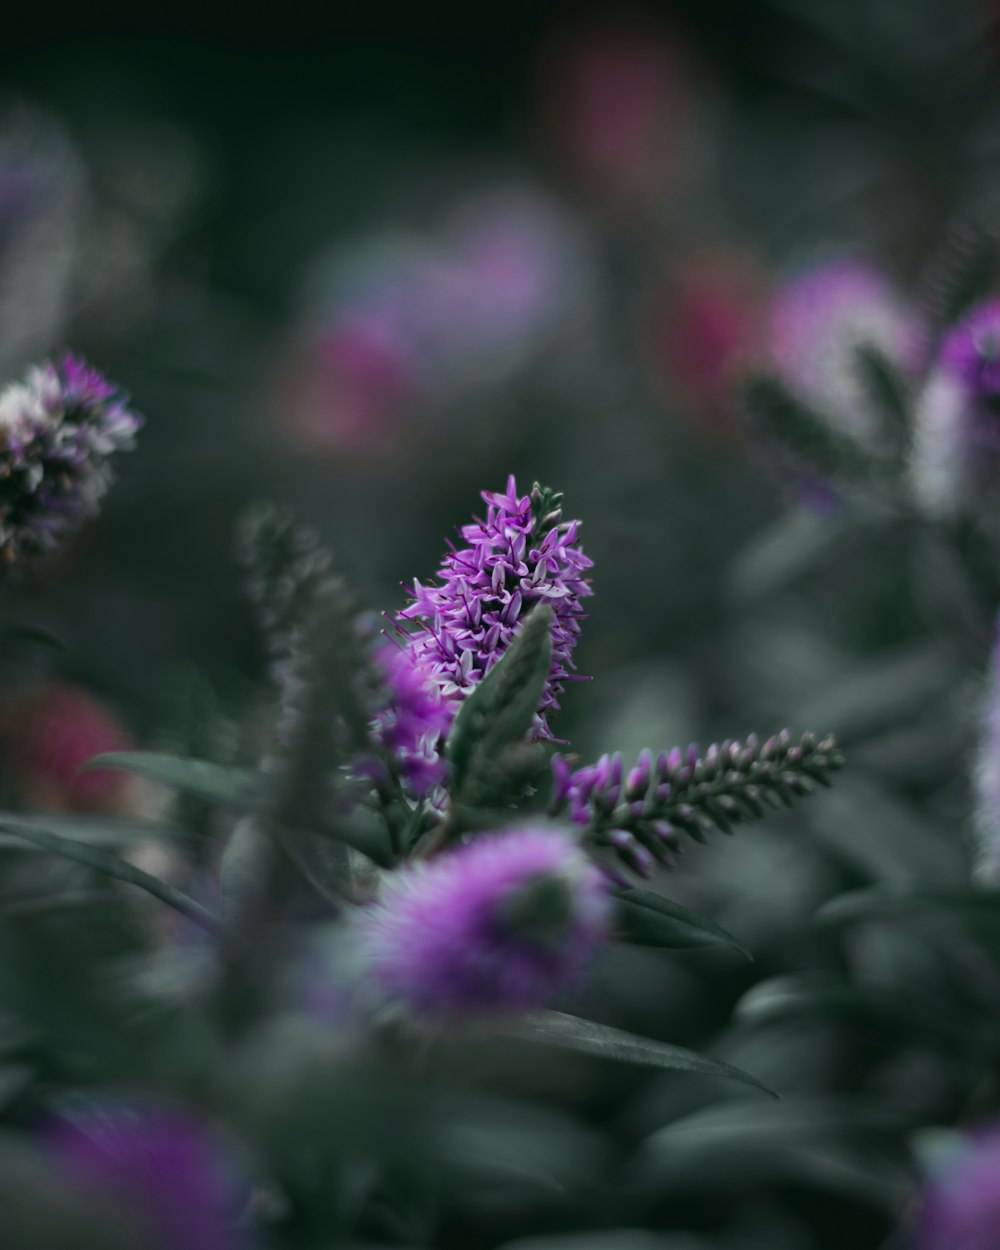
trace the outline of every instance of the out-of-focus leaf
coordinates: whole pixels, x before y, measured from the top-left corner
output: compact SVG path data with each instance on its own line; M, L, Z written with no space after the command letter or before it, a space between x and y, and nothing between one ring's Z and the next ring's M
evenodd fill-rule
M790 1178L804 1178L832 1189L862 1194L894 1207L906 1194L908 1178L904 1137L908 1122L898 1114L842 1100L801 1099L769 1104L734 1102L700 1109L655 1132L644 1144L630 1172L630 1181L640 1189L670 1190L717 1189L726 1192Z
M558 1046L584 1054L651 1067L684 1071L737 1080L756 1087L773 1096L778 1096L757 1079L735 1067L681 1047L636 1035L558 1011L541 1011L492 1027L495 1034L515 1039Z
M1000 891L980 889L957 890L949 892L885 890L873 889L851 892L832 899L819 910L817 916L820 921L835 925L849 924L861 920L920 914L937 911L968 919L992 921L1000 930Z
M743 603L762 599L782 591L801 577L815 572L817 565L832 552L852 529L851 520L838 516L829 516L799 508L783 515L744 545L726 574L731 593L736 600Z
M173 825L109 817L90 817L77 814L0 812L0 829L7 829L9 837L0 835L0 846L16 846L24 850L24 844L20 837L20 830L49 832L61 838L89 845L118 846L129 846L148 841L183 841L187 834Z
M634 1228L617 1228L597 1231L565 1233L547 1236L520 1238L515 1241L504 1243L500 1250L709 1250L709 1243L685 1234L667 1235Z
M796 709L796 719L806 724L821 723L833 727L845 748L879 730L905 723L946 694L953 686L956 676L955 658L936 642L929 644L921 642L887 655L883 654L855 668L851 675L839 678L834 685L812 696Z
M832 854L850 865L870 880L897 885L933 881L943 886L959 886L967 879L968 871L962 847L958 839L942 837L939 829L928 821L915 806L855 772L843 777L840 784L809 811L809 832L822 840Z
M958 1044L977 1051L996 1052L1000 1046L998 1024L956 1014L953 1003L932 998L892 992L881 986L865 987L832 977L789 977L773 978L754 987L736 1006L737 1017L746 1024L759 1025L817 1016L829 1016L888 1039L905 1039L951 1048Z
M617 894L617 901L615 925L618 936L633 944L669 948L699 947L719 944L728 945L751 961L753 956L735 937L711 919L650 891L639 889L631 889Z
M778 377L763 374L746 379L742 389L743 402L750 417L765 438L771 438L822 477L843 472L862 476L870 469L869 458L856 443L790 391Z
M43 850L80 863L101 873L135 886L156 897L213 934L218 932L218 923L209 911L180 891L123 859L95 845L51 832L40 825L14 819L0 818L0 830Z
M908 437L910 421L909 398L907 383L891 360L875 345L866 342L855 350L855 365L861 380L866 387L875 405L884 417L884 426L897 453L904 449Z
M123 770L170 787L190 793L221 804L242 808L252 806L260 791L260 779L247 769L153 752L113 752L100 755L88 761L84 771L106 768Z
M931 277L931 311L936 332L942 335L978 303L994 292L1000 265L1000 237L994 224L996 205L992 204L985 211L981 210L955 227Z

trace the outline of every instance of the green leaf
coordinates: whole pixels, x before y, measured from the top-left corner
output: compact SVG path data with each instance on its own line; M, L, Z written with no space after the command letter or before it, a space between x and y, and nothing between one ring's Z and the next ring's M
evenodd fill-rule
M493 1032L509 1038L552 1045L592 1056L657 1068L684 1071L736 1080L754 1086L775 1097L776 1093L752 1076L733 1066L707 1057L687 1049L640 1036L561 1012L540 1011L494 1027Z
M908 388L905 380L891 360L875 344L863 344L855 350L855 362L860 378L885 421L885 428L896 451L902 451L906 444L911 421Z
M29 814L0 811L0 828L48 832L61 838L87 845L110 846L129 846L141 841L159 840L176 841L186 839L188 833L172 825L132 820L53 813ZM14 845L23 846L20 835L11 834L5 838L0 838L0 846Z
M824 923L837 926L865 920L927 913L933 911L944 912L966 920L994 922L1000 929L1000 890L971 889L950 891L905 891L878 889L865 889L841 895L827 902L817 913L817 919Z
M14 836L41 849L82 864L101 873L135 886L156 897L211 933L217 934L220 927L214 916L194 900L155 877L139 869L127 861L95 845L51 832L39 823L19 818L0 818L0 831Z
M953 232L931 278L932 293L931 300L934 324L938 334L942 334L959 321L978 303L993 294L1000 266L1000 237L991 222L994 214L991 210L986 221L972 217L961 223Z
M800 457L812 468L824 475L840 472L864 474L868 467L868 458L851 439L837 432L821 414L814 411L788 390L781 380L771 375L758 375L748 379L743 386L743 401L751 417L762 431Z
M800 1177L829 1189L859 1194L897 1207L909 1188L901 1143L909 1121L894 1112L837 1098L812 1097L762 1104L757 1100L738 1100L699 1109L654 1132L641 1147L630 1171L630 1180L641 1191L660 1194L712 1190L728 1194Z
M464 700L449 734L445 752L452 769L452 796L459 801L475 800L476 787L485 783L505 749L522 744L532 725L550 672L552 647L551 639L552 609L542 604L533 610L503 656Z
M755 986L736 1006L736 1019L755 1026L826 1017L864 1029L867 1034L887 1038L895 1045L903 1038L908 1045L917 1042L953 1050L956 1045L991 1054L996 1052L996 1022L957 1014L953 1001L926 994L903 993L880 986L869 987L855 984L842 978L823 975L792 975L772 978Z
M632 944L675 949L723 944L731 947L752 962L752 955L738 940L711 919L657 894L639 889L631 889L617 894L615 926L619 937Z
M119 769L179 790L225 805L243 808L252 806L260 791L260 780L252 771L243 768L152 752L114 752L100 755L88 761L83 771L105 768Z
M803 509L788 512L753 536L741 551L728 571L727 577L733 597L740 602L755 601L786 589L799 578L815 572L818 566L852 531L857 519L853 514L847 517L831 516Z

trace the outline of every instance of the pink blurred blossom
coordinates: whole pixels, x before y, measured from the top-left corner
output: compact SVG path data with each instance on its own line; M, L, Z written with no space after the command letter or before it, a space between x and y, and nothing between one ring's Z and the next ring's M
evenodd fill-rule
M137 792L135 780L124 773L110 770L80 771L86 762L100 753L133 750L133 742L113 713L82 688L60 682L49 682L10 702L0 713L0 756L18 788L25 806L45 811L66 811L116 814L130 810Z

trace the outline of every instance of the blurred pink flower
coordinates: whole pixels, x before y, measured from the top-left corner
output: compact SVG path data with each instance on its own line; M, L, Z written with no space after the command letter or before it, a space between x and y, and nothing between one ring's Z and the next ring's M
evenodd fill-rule
M668 395L715 433L735 438L741 428L735 417L734 385L740 371L762 351L766 290L766 277L747 254L720 249L686 256L647 300L642 329L645 352L651 371Z
M639 17L630 22L614 14L601 23L553 31L540 63L543 125L556 156L589 195L616 208L647 208L678 175L688 137L694 100L684 52L676 37L655 20Z
M130 809L137 793L135 779L120 771L104 770L81 772L82 766L96 754L133 749L133 742L114 715L84 689L61 682L49 682L6 704L0 715L0 756L14 781L26 806L45 811L62 811L120 813Z

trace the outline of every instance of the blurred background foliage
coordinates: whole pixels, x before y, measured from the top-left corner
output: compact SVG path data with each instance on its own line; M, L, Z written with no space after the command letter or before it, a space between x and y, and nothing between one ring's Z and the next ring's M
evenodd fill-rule
M837 731L851 763L830 796L717 845L689 850L665 890L717 919L753 952L616 949L601 966L587 1006L597 1018L734 1061L781 1092L780 1104L697 1076L646 1074L524 1051L428 1067L424 1083L397 1091L336 1067L333 1040L297 1025L214 1055L194 1016L171 1009L191 970L121 967L117 910L84 895L66 914L33 914L24 904L57 869L17 854L4 882L0 1092L11 1137L54 1090L120 1081L206 1099L290 1187L296 1140L323 1140L325 1177L295 1196L303 1225L276 1233L276 1245L510 1246L511 1250L791 1250L891 1245L914 1200L915 1166L943 1131L997 1110L1000 925L986 904L872 915L823 907L841 893L872 885L961 892L970 877L968 764L996 603L990 579L966 603L955 590L954 565L912 521L869 505L809 511L789 496L741 422L720 363L760 350L770 291L795 264L844 249L869 252L918 303L955 218L1000 191L1000 36L989 0L680 0L656 6L509 5L460 24L421 11L383 22L328 13L317 29L288 10L201 30L174 11L149 35L71 26L3 42L0 135L0 351L5 377L64 345L82 353L128 390L148 423L101 517L52 568L8 591L4 614L54 630L66 648L6 647L8 804L78 809L80 799L29 786L16 750L43 682L85 688L130 741L225 761L246 757L259 737L264 660L233 555L236 516L258 496L276 498L317 528L370 606L394 610L411 578L431 576L448 535L509 472L554 484L583 525L596 593L577 659L594 683L571 689L557 728L583 757L791 728ZM412 1202L379 1208L357 1155L376 1158ZM3 1199L47 1182L13 1153ZM120 811L164 803L149 793L107 800ZM66 950L104 970L78 979Z

